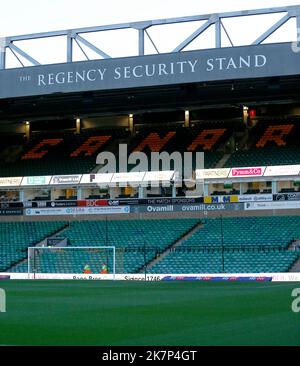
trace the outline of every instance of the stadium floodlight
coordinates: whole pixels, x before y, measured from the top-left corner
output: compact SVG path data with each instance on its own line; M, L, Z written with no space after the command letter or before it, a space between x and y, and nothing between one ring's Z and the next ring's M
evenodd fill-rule
M67 274L78 275L86 274L97 275L105 273L105 269L107 269L107 274L110 274L115 281L116 267L116 248L113 246L68 246L63 247L53 246L47 246L28 247L28 279L35 279L37 274L59 274L63 275ZM123 262L123 251L118 251L118 271L122 271L121 269Z

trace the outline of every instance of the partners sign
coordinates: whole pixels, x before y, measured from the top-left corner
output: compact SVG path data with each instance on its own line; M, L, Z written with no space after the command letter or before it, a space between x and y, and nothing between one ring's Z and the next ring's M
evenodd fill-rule
M7 187L20 186L22 179L22 177L2 177L4 178L0 178L0 187Z
M210 179L223 179L228 177L230 170L230 168L218 168L214 169L197 169L196 172L196 178L197 180Z

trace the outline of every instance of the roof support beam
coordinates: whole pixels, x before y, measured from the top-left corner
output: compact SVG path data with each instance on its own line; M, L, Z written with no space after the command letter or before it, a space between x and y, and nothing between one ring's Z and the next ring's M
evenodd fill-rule
M74 39L76 43L85 57L86 57L87 60L89 60L89 57L88 56L81 45L79 41L78 42L76 38Z
M140 56L145 54L145 36L144 29L140 29L138 30L139 40L139 54Z
M0 70L5 69L6 61L6 48L5 46L2 50L1 48L0 57Z
M215 47L217 48L221 48L221 22L219 17L217 21L216 19L215 26Z
M212 22L210 19L206 22L199 28L188 37L179 45L172 51L175 52L179 52L181 51L187 46L200 35L207 29L211 26Z
M14 51L24 58L28 61L32 63L35 67L36 66L40 65L40 63L21 49L14 44L12 43L10 43L8 47L12 50Z
M110 56L100 49L91 43L81 36L77 34L75 37L76 40L79 41L87 47L91 49L93 51L99 55L104 58L111 58Z
M160 53L152 38L148 32L146 28L145 33L152 44L158 55Z
M279 21L274 24L264 33L253 42L252 45L256 45L260 44L267 38L290 19L290 15L288 14L284 15Z
M96 26L92 27L78 28L72 30L72 32L77 34L82 33L87 33L111 30L116 30L132 28L136 29L139 28L143 28L157 25L161 25L179 23L185 22L209 20L212 17L212 14L206 14L202 15L190 16L176 18L162 19L151 20L139 22L131 23L123 23L111 25ZM220 18L227 18L240 17L254 15L271 14L287 12L294 16L293 14L299 10L299 6L295 5L295 6L278 7L258 9L229 12L214 14L213 13L214 17L216 15ZM33 39L40 38L63 36L67 35L70 30L61 30L55 31L45 32L30 34L15 36L10 37L11 41L16 41Z
M226 29L222 21L220 19L220 23L229 41L232 47L234 47L234 45L229 35L229 34Z
M0 38L0 70L3 69L5 69L6 59L6 53L7 43L6 38Z
M66 38L66 48L62 57L68 62L73 62L74 42L78 44L85 55L85 47L91 50L104 59L111 58L108 54L88 40L84 38L86 34L119 30L138 30L138 38L135 46L137 51L134 55L145 55L146 49L145 36L147 36L158 54L158 46L155 45L147 30L152 27L159 27L163 31L164 26L174 24L185 24L191 22L202 22L200 27L190 35L178 45L172 52L179 52L183 50L212 25L214 26L215 37L214 44L216 48L222 47L222 42L226 33L232 47L234 46L224 25L223 20L228 19L246 17L250 17L254 15L260 15L281 14L282 18L273 25L252 43L252 45L259 45L290 19L295 18L297 22L297 32L299 35L299 44L300 42L300 5L277 7L229 12L180 17L165 19L159 19L99 26L88 27L69 29L31 34L0 38L0 68L4 69L9 65L6 65L6 52L8 47L21 62L22 57L34 65L40 65L40 63L17 46L17 41L24 41L57 37ZM2 40L6 40L2 45ZM223 35L222 27L225 33Z
M296 18L296 36L297 42L300 42L300 16L299 14Z
M67 62L72 62L73 60L73 39L72 35L68 34L67 39Z

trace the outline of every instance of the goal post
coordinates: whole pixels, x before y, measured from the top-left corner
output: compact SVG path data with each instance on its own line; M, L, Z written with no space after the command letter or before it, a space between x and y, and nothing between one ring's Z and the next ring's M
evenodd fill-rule
M106 270L115 280L116 268L116 252L119 258L118 262L119 266L122 264L122 252L116 250L114 246L76 246L56 247L47 246L43 247L28 247L28 279L35 278L37 274L77 274L103 274ZM118 268L119 272L121 268Z

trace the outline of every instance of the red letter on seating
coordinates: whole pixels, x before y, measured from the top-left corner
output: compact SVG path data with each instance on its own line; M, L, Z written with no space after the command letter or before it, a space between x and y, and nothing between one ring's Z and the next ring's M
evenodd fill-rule
M158 133L151 133L133 150L136 152L142 152L147 145L150 148L151 152L160 152L162 149L172 137L176 135L176 132L172 131L174 132L168 132L165 137L160 137Z
M269 126L266 130L264 134L257 143L256 146L257 148L262 147L264 147L267 143L272 141L276 143L279 146L285 146L287 142L283 140L284 136L286 136L290 133L294 126L293 124L289 124L287 125L275 125Z
M211 150L216 143L224 133L225 133L226 129L214 129L208 130L206 129L201 132L198 135L192 143L187 149L189 151L195 151L198 146L202 146L204 151L205 150Z
M43 147L48 146L55 146L64 140L61 138L57 138L55 139L44 139L33 148L24 155L22 157L23 160L28 159L39 159L45 156L49 151L48 149L39 150Z
M96 151L100 149L100 147L104 145L111 137L112 136L92 136L87 139L82 145L69 155L72 157L76 157L80 154L84 152L84 156L92 156Z

